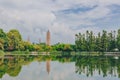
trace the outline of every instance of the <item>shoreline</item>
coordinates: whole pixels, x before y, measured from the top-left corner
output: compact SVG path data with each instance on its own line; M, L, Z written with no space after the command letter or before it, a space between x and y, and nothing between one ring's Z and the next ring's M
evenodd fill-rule
M14 55L12 56L17 55L24 55L22 56L26 55L30 55L34 56L39 55L37 56L42 55L40 56L45 55L67 55L65 56L70 55L75 55L88 56L120 56L120 52L74 52L76 51L66 52L59 51L49 52L36 52L38 51L28 52L26 54L26 51L22 51L8 52L4 52L3 50L3 52L0 56L10 56Z

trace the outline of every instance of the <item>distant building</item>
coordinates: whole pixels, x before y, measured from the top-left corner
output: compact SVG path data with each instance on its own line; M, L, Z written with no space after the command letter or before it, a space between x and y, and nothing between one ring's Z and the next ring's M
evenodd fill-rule
M48 29L46 37L46 45L50 46L50 31Z
M39 45L41 42L41 38L39 38Z
M27 41L30 42L30 37L28 35Z

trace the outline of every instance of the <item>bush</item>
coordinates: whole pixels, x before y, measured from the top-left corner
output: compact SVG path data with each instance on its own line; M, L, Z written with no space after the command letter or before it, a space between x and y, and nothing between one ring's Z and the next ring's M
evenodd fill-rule
M0 56L2 56L6 53L4 51L0 50Z

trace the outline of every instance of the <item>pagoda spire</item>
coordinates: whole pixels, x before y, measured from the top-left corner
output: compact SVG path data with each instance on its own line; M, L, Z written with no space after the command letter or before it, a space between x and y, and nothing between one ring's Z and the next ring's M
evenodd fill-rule
M50 35L50 31L48 29L46 36L46 45L50 46L50 40L51 36Z

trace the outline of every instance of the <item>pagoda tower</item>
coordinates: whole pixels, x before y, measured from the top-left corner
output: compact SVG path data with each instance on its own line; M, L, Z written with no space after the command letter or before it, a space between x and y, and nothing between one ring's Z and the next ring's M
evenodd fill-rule
M50 31L48 29L46 37L46 45L50 46Z

